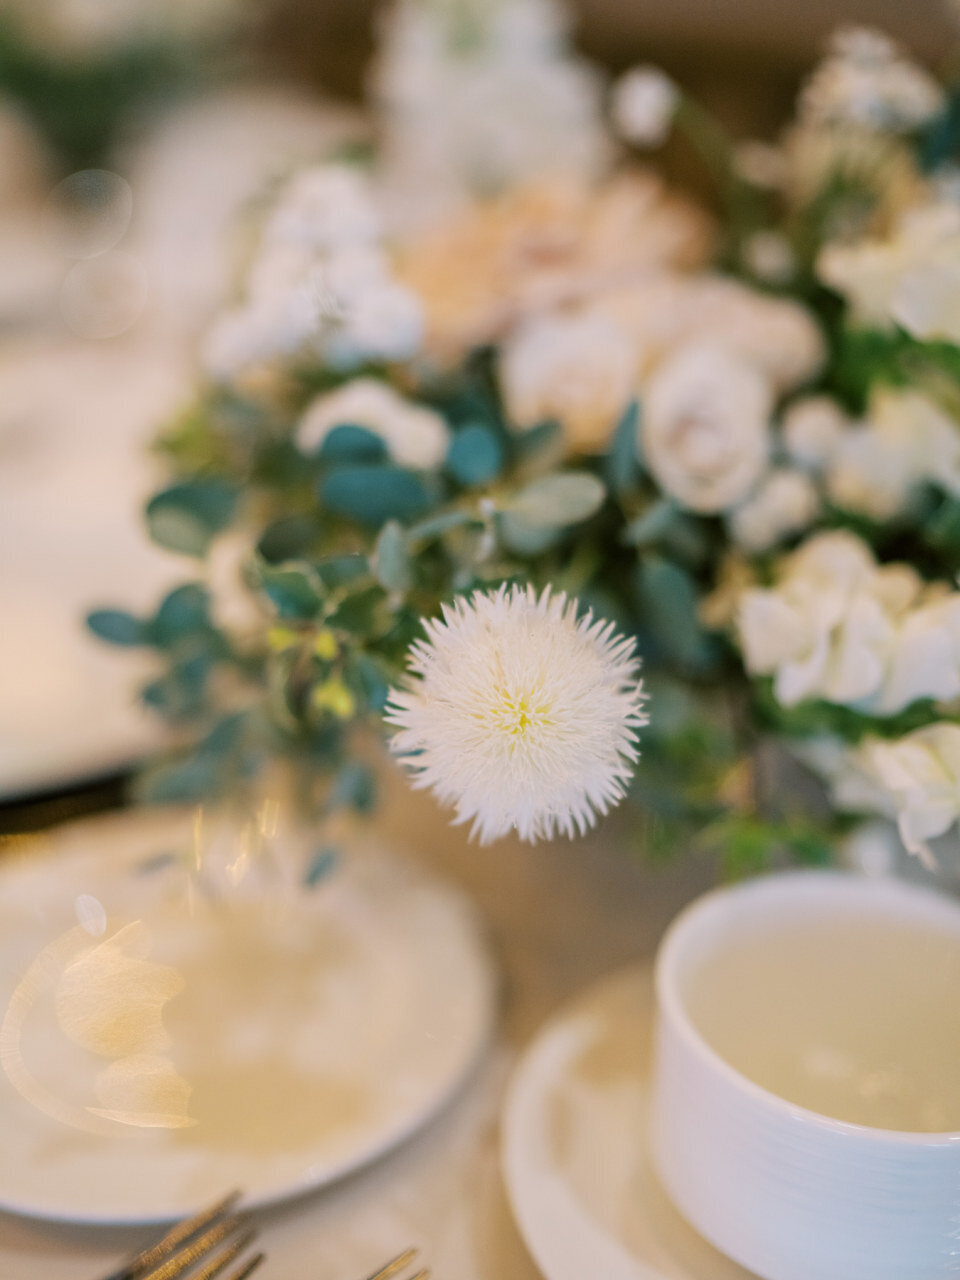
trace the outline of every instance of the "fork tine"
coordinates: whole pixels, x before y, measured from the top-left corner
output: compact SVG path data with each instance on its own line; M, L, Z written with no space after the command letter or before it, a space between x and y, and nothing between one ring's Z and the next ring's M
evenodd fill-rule
M218 1246L246 1225L244 1219L235 1216L222 1219L200 1235L193 1238L174 1254L168 1257L152 1270L146 1273L141 1273L142 1280L173 1280L192 1268L206 1257ZM244 1232L244 1247L252 1241L254 1233L251 1229Z
M417 1248L410 1248L387 1263L378 1270L367 1277L367 1280L390 1280L401 1271L417 1257L418 1252Z
M183 1243L225 1214L234 1206L240 1196L240 1191L233 1191L216 1204L187 1219L180 1221L170 1228L158 1242L134 1256L117 1271L108 1276L105 1280L133 1280L168 1256Z
M246 1280L259 1266L265 1260L265 1253L258 1252L226 1280Z
M229 1277L226 1280L246 1280L260 1265L265 1259L265 1254L262 1252L258 1252Z
M191 1276L191 1280L213 1280L247 1248L255 1240L256 1232L252 1227L244 1232L219 1253L205 1261ZM153 1280L153 1276L148 1276L145 1280ZM184 1264L189 1267L190 1263Z

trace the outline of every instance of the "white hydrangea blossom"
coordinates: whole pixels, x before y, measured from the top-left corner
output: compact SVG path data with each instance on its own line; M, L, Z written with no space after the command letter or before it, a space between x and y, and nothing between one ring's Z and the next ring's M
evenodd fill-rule
M660 69L652 66L638 66L625 73L614 85L611 100L611 113L617 131L624 140L639 147L654 148L661 145L669 134L679 100L679 91L673 80Z
M919 699L947 701L960 696L960 593L940 585L927 587L908 564L878 565L866 543L847 530L818 533L783 560L772 588L749 586L740 594L735 627L749 673L773 676L775 697L788 708L808 699L822 699L879 716L895 714Z
M591 179L605 168L611 151L602 120L602 83L593 68L575 57L567 41L565 17L555 0L396 0L384 18L371 86L383 123L382 168L392 221L401 226L423 226L471 199L557 171Z
M854 126L880 132L908 132L921 126L943 109L944 91L931 75L904 55L895 43L881 32L866 28L846 28L836 33L831 40L827 56L816 69L802 91L800 102L801 121L808 126Z
M206 370L216 379L227 381L260 364L308 352L344 369L371 360L402 360L413 356L421 343L423 327L422 307L415 293L396 279L380 241L381 222L368 178L346 165L323 165L300 172L288 183L267 221L259 249L248 271L244 301L221 317L208 336L203 353Z
M651 376L644 395L640 447L654 477L666 493L691 510L709 514L729 510L747 497L767 465L770 443L769 418L773 402L772 385L755 366L716 345L697 343L678 348Z
M532 587L502 587L494 593L478 592L444 607L442 619L425 622L426 639L413 646L410 657L411 678L406 688L392 691L386 718L395 728L391 748L415 777L413 786L431 789L443 804L455 807L457 823L472 823L472 832L483 844L514 831L527 842L583 832L622 798L638 754L637 731L647 720L634 640L616 634L613 624L595 620L590 613L578 619L576 602L546 590L538 595Z
M443 417L429 408L407 401L388 384L377 379L365 377L355 379L334 391L317 396L307 408L297 429L296 438L301 449L310 452L318 448L333 429L340 425L351 425L365 428L381 439L393 460L404 466L427 470L439 467L445 457L449 442L448 428Z

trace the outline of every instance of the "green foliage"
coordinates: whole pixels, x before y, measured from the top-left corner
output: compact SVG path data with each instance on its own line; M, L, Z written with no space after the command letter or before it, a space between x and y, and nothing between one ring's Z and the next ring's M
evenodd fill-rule
M206 552L214 536L230 524L236 511L239 494L236 484L214 477L204 477L179 483L155 495L146 506L146 517L151 537L160 545L170 550L201 558Z
M143 645L149 642L147 629L141 621L128 612L114 609L103 609L91 612L86 619L89 629L101 639L111 644L122 647L131 647Z
M446 460L446 468L450 475L463 486L478 486L487 484L499 474L504 460L504 450L496 434L482 423L469 423L454 434Z
M322 507L331 513L351 519L369 527L378 528L390 520L408 522L424 516L434 504L434 495L426 479L414 471L384 464L366 466L341 465L334 467L321 478L319 495Z

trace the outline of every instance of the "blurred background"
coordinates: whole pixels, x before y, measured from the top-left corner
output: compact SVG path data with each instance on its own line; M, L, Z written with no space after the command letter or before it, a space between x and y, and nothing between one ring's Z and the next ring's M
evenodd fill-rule
M0 794L6 830L58 815L34 801L120 772L153 741L156 731L131 699L140 659L122 660L84 634L82 617L92 607L115 601L143 609L181 575L181 567L143 537L141 507L157 480L148 447L159 426L188 402L197 336L229 294L243 235L241 215L294 164L371 141L373 129L364 105L380 12L377 0L0 0L0 591ZM577 51L611 74L639 62L659 63L741 137L773 138L788 115L799 82L838 23L879 25L932 65L951 44L958 19L948 0L615 0L570 0L571 37ZM698 187L697 169L669 148L663 158L668 174L682 185Z

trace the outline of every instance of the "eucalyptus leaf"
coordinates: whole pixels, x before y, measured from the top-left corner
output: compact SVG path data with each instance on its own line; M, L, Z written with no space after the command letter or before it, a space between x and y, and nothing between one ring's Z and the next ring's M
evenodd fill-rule
M504 454L502 444L494 432L482 424L472 423L461 428L454 434L446 459L446 469L460 484L468 487L487 484L497 476L503 464Z
M298 514L281 517L268 525L261 536L257 545L257 551L266 562L273 564L302 557L313 547L318 535L317 525L312 516Z
M281 618L309 620L317 616L322 603L322 598L316 578L310 565L296 562L278 566L263 566L260 570L260 584Z
M361 813L369 812L375 803L376 795L376 785L373 773L366 765L358 762L350 762L342 767L335 778L327 803L328 810L349 807Z
M196 479L175 485L154 496L146 507L146 518L152 539L168 549L195 556L203 556L215 534L228 526L234 517L239 490L232 484L220 478Z
M322 462L331 464L342 463L376 463L385 462L388 457L388 451L383 439L367 428L355 424L346 423L336 426L326 435L318 451L318 456Z
M328 511L377 528L392 518L406 524L421 517L434 505L434 496L423 477L413 471L381 464L367 466L336 466L321 479L319 490L320 501Z
M699 622L697 589L690 575L677 564L659 555L649 555L640 561L637 572L637 585L643 623L667 655L683 667L701 667L710 658L710 648Z
M86 622L88 629L99 638L111 644L122 647L133 647L150 643L149 629L143 622L128 612L112 609L102 609L93 611L87 615Z
M162 648L172 647L188 635L208 628L210 624L209 607L210 600L209 593L200 583L188 583L172 590L163 600L149 626L152 641Z
M407 548L405 534L401 525L395 521L388 521L383 527L377 539L374 555L374 563L377 580L388 591L404 592L413 585L413 571Z
M505 506L505 510L515 521L519 521L530 529L552 530L583 522L600 510L606 496L605 486L597 477L586 471L555 472L536 479L519 491Z
M638 435L640 420L640 405L635 399L630 404L622 416L613 434L609 450L604 460L604 476L611 491L618 496L622 496L634 489L639 481L642 470L638 450Z

